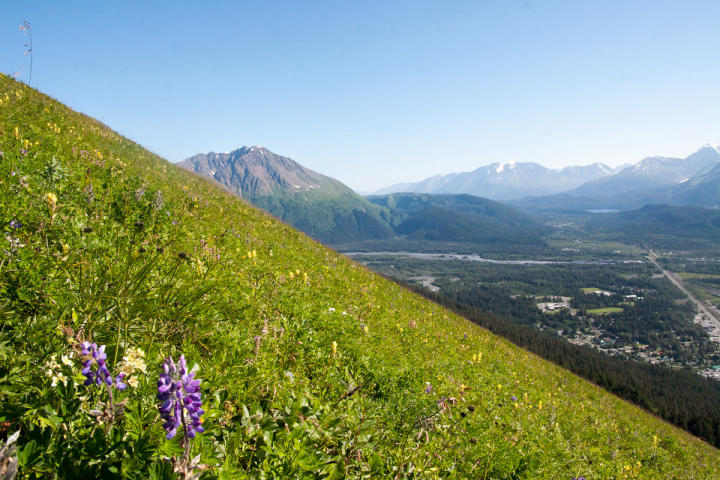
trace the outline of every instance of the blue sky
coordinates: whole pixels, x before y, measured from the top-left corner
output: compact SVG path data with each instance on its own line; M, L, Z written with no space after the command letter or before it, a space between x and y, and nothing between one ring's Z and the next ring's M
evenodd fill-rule
M552 167L601 161L613 165L635 162L648 155L687 155L709 141L720 141L720 2L716 1L368 1L177 1L69 2L0 0L0 71L28 80L28 58L23 55L24 34L17 29L24 19L31 23L34 43L33 86L94 117L173 162L199 152L231 150L239 146L259 144L361 190L373 190L397 182L418 180L435 174L470 170L495 161L533 161Z

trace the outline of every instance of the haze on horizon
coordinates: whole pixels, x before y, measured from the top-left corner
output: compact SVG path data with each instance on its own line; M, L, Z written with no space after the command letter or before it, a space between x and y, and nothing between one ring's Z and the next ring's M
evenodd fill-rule
M259 144L365 192L397 183L417 181L434 175L470 171L493 162L532 161L552 168L598 162L616 166L654 155L685 157L704 144L720 140L720 63L716 59L720 46L720 3L713 1L673 2L542 2L520 1L442 3L419 1L345 3L332 1L259 3L218 2L98 3L83 1L68 4L46 1L7 3L0 21L0 70L28 81L28 58L23 56L25 37L17 28L25 19L31 23L33 36L33 86L98 119L173 162L201 152L232 150L243 145Z

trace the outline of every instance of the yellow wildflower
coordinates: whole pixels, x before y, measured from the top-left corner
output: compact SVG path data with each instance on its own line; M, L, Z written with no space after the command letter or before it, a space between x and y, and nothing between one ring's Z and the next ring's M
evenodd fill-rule
M56 207L57 201L57 197L54 193L50 192L49 192L45 194L45 201L48 207L51 211L54 211Z

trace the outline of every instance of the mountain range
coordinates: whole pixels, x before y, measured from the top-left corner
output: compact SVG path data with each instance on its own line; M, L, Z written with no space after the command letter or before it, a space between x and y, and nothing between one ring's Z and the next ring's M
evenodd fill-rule
M184 168L213 179L229 190L319 240L332 245L353 244L367 240L391 240L383 246L392 248L392 240L472 244L483 243L542 243L541 235L549 229L514 208L494 201L470 195L393 194L384 196L362 197L340 182L306 168L289 158L276 154L261 146L240 148L228 153L211 153L194 155L179 164Z
M432 177L417 183L399 184L379 190L377 194L403 191L423 193L468 193L498 200L509 201L522 208L537 209L575 208L592 209L609 208L626 209L637 208L650 203L661 203L715 207L719 205L720 193L718 178L720 171L715 168L720 162L720 143L709 143L685 158L659 157L648 157L635 164L615 169L599 163L583 167L573 166L554 171L533 162L515 163L494 163L469 172Z
M637 209L650 204L664 204L678 206L696 206L710 208L720 207L720 144L707 144L685 159L662 157L649 157L635 165L624 168L616 174L593 181L567 192L548 196L528 197L510 202L515 206L529 213L572 213L603 209L624 210Z
M427 193L464 193L499 200L511 200L533 195L547 195L569 190L591 181L613 174L616 170L600 162L585 166L571 166L558 170L550 169L533 162L506 162L487 165L470 172L434 176L416 183L406 183L398 184L378 190L374 194L384 194L402 192Z
M569 193L584 196L612 196L632 191L649 190L680 184L687 181L694 176L703 172L720 162L720 147L709 144L702 147L696 152L685 158L657 157L647 157L636 164L625 168L614 174L588 182L570 191Z

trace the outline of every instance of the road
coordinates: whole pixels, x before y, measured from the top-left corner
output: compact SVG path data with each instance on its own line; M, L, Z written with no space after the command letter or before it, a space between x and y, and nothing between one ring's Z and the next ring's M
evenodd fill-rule
M698 299L683 285L681 281L674 273L664 269L657 260L657 256L651 251L647 257L663 274L667 278L684 293L685 293L690 300L695 303L700 311L715 324L717 329L720 329L720 312L714 307L710 307L706 304Z

